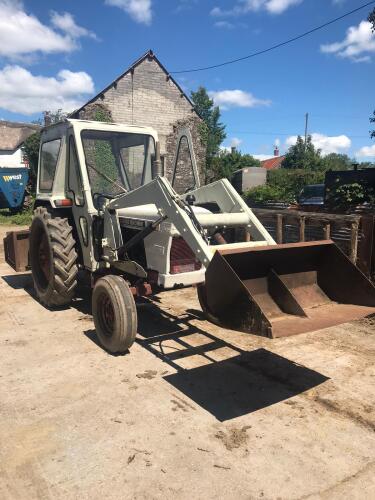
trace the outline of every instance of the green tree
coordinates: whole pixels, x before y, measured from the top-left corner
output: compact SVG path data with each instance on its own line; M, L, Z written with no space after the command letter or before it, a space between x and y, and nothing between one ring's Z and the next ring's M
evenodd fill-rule
M352 161L348 155L344 154L331 153L326 156L322 159L322 165L325 170L348 170L352 169Z
M290 147L281 165L282 168L289 169L301 169L318 170L323 167L321 151L313 145L310 134L307 138L306 144L302 137L298 136L296 144Z
M359 162L358 168L360 169L371 168L375 168L375 163L371 162L361 162L360 164Z
M303 187L309 184L319 184L324 183L325 177L325 170L293 169L275 169L267 172L267 184L253 188L244 194L244 198L250 203L260 203L270 201L284 202L291 203L296 201Z
M373 117L372 115L369 120L370 120L370 123L375 123L375 110L373 113ZM371 130L370 133L370 137L374 139L375 139L375 130Z
M205 122L203 123L200 131L202 140L206 145L206 163L205 182L209 179L213 160L219 152L221 143L226 139L225 126L220 121L221 115L219 107L215 106L213 101L209 96L205 88L201 86L197 91L190 94L196 110L203 120Z
M31 192L35 194L36 185L36 181L38 168L38 164L40 141L40 132L38 131L29 136L25 141L22 146L22 151L24 155L27 159L29 164L30 172L29 184Z
M209 181L217 180L222 178L226 178L230 179L235 171L247 167L260 167L261 163L252 156L248 154L243 154L236 150L229 152L225 151L221 151L213 158L211 162L210 175Z
M368 17L368 21L372 24L372 31L375 32L375 7L371 13L370 13Z

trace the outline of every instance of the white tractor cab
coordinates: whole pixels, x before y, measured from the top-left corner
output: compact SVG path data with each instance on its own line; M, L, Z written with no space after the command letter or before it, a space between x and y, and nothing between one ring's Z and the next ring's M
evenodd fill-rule
M38 173L36 207L40 206L64 209L61 213L72 213L75 228L74 237L79 239L79 264L92 273L110 267L108 256L112 252L108 246L106 252L94 251L103 245L103 218L101 214L109 202L152 181L155 156L158 139L157 132L151 128L116 124L77 120L67 121L47 128L43 131L40 152L40 167ZM171 223L162 221L157 229L145 237L141 255L139 245L128 250L130 254L136 252L136 260L144 269L153 270L152 277L156 284L166 288L172 288L177 285L188 285L204 281L204 269ZM125 241L161 217L156 206L150 198L144 197L142 205L124 207L116 211ZM194 158L192 172L193 188L199 187L199 178ZM208 212L203 208L192 208L199 212ZM187 139L185 135L181 135L180 142ZM192 139L188 133L189 144Z
M201 187L189 130L182 130L179 136L171 184L164 176L157 133L152 128L70 119L42 130L34 217L28 234L10 233L5 240L6 260L17 270L24 268L19 262L28 257L38 298L47 307L64 306L70 303L74 296L79 270L89 273L93 287L92 309L97 334L104 348L111 352L126 351L134 341L137 330L137 313L134 298L151 294L157 290L197 284L199 301L208 318L217 324L269 337L285 336L320 328L375 312L375 288L331 241L278 245L226 178Z

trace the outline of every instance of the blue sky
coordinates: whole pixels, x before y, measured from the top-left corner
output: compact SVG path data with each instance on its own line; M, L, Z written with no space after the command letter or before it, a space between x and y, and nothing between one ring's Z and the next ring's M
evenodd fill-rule
M170 72L214 64L260 50L308 30L361 5L364 0L65 0L0 0L0 119L32 121L45 109L74 108L102 89L143 53L151 48ZM362 160L375 160L375 144L369 137L369 117L375 107L374 84L375 38L366 19L372 6L295 43L250 60L209 71L173 75L188 93L203 84L222 109L222 121L228 126L225 147L235 143L243 152L264 155L272 154L274 142L279 142L282 152L294 141L294 135L304 132L304 114L310 112L309 130L316 144L326 152L343 152Z

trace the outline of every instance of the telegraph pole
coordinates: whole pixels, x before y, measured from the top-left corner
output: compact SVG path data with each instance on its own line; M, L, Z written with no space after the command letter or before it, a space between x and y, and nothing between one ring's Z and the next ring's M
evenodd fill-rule
M309 113L306 113L305 116L305 148L306 150L307 139L308 131L308 127Z

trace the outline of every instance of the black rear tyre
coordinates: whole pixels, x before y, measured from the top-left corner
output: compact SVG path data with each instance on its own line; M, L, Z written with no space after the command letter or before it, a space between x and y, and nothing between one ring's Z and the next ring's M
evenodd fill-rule
M66 218L52 217L45 207L38 207L34 212L34 216L30 230L30 260L35 290L40 301L47 307L62 306L68 305L72 301L77 283L76 277L78 272L77 255L75 248L75 241L72 235L72 228Z
M108 351L112 353L121 353L127 351L134 342L137 330L137 314L136 307L133 296L127 284L122 277L114 275L108 275L98 280L95 285L92 297L92 311L97 335L103 347Z

